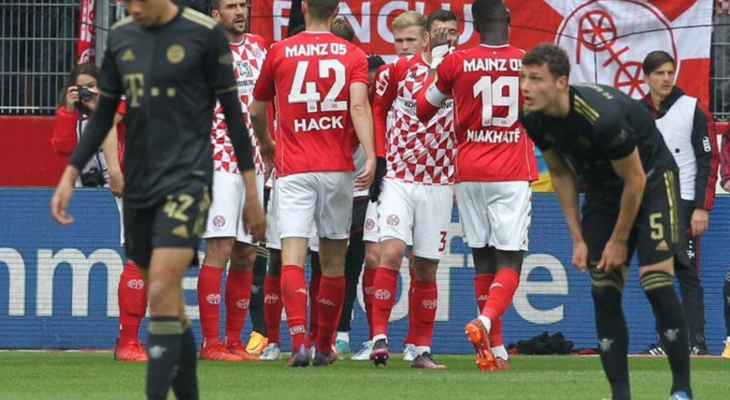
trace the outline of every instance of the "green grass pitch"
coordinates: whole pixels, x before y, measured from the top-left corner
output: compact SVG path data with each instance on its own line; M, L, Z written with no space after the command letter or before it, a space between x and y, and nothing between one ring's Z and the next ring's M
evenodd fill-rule
M206 362L199 362L199 378L202 400L298 399L374 400L389 399L442 399L451 400L462 399L479 400L484 399L535 400L558 399L610 399L609 389L602 372L599 359L595 357L514 357L512 363L513 371L500 373L479 373L471 356L441 356L436 358L448 366L448 371L420 371L409 368L408 364L396 358L385 368L376 368L367 362L340 361L328 368L287 369L284 361L237 364ZM0 352L0 398L4 400L71 400L144 399L143 390L145 366L115 363L109 353L39 352ZM666 358L632 358L630 362L633 398L641 400L667 399L671 379ZM692 382L696 400L730 400L730 360L694 358L692 362Z

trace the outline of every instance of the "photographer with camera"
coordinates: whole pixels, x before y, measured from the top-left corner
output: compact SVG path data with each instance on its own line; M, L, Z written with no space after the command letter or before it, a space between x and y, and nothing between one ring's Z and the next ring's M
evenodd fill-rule
M97 107L99 96L98 82L100 74L98 67L91 63L83 63L75 66L70 73L68 83L62 92L62 96L56 115L51 141L54 151L60 155L70 157L78 143L85 126ZM120 334L114 354L118 361L147 362L147 355L139 340L139 327L147 309L147 301L146 290L141 272L134 262L127 260L118 285L118 298L120 313ZM113 127L99 150L83 169L76 183L76 187L110 187L119 211L120 219L120 240L123 244L122 202L121 198L124 188L123 164L126 127L124 119L126 112L126 102L121 102L117 110Z

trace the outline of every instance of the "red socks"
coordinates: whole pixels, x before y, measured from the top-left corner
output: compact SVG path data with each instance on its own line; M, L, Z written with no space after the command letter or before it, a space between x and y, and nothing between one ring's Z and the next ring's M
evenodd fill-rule
M412 330L410 334L411 343L417 346L431 346L432 342L438 301L437 298L437 286L435 282L411 281L411 292L412 313L410 316Z
M318 319L317 347L318 351L327 354L331 351L331 347L335 332L339 324L340 316L344 304L346 280L344 276L338 277L331 277L321 276L316 303L312 304L312 309L318 309L317 315Z
M204 345L208 343L214 343L220 341L219 334L220 307L221 297L221 280L223 275L224 269L205 265L200 270L198 282L198 297L201 329L204 340Z
M307 346L307 308L308 294L304 270L302 267L294 265L283 265L281 275L281 295L286 312L290 334L292 337L292 348L294 352L299 351L301 346Z
M489 296L490 288L495 278L495 274L479 274L474 277L475 289L475 294L480 312L483 310ZM492 323L491 329L489 333L489 340L492 347L500 346L504 344L502 322L502 317L500 317L491 321Z
M363 273L362 284L363 297L365 305L365 309L367 318L369 333L368 339L371 339L373 335L373 331L372 327L373 325L372 320L373 308L372 304L373 296L373 285L375 276L376 268L365 268Z
M321 277L321 272L313 270L310 278L309 291L309 310L310 314L309 321L309 325L310 343L316 343L319 331L318 325L319 323L317 302Z
M241 342L241 335L249 307L251 295L251 290L253 279L253 272L234 269L229 269L227 278L225 294L226 310L226 339L232 342Z
M512 269L507 268L503 268L498 271L492 284L491 284L487 301L480 313L487 317L492 321L497 321L505 312L512 302L515 291L519 284L520 278L520 274Z
M388 330L389 318L396 301L397 291L397 285L398 271L392 270L381 266L376 271L373 284L373 297L372 302L373 308L372 325L373 337L380 334L387 335Z
M145 316L147 307L147 293L141 271L137 265L132 261L128 260L120 277L118 288L118 300L120 316L120 335L119 340L120 344L138 341L139 328L142 320Z
M269 343L275 343L280 344L280 326L283 304L281 300L281 285L280 278L267 275L264 281L264 315L267 332L267 336Z

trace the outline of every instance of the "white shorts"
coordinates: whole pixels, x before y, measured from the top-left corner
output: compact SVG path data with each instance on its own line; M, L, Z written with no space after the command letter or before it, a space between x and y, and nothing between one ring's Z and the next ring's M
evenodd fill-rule
M378 218L380 233L380 241L391 239L398 239L413 244L413 254L418 257L434 260L440 260L447 244L447 232L451 219L453 203L453 193L450 186L410 183L386 178L383 182L383 187L378 208Z
M318 237L336 240L348 239L350 235L353 201L353 172L316 172L296 174L278 178L276 184L278 192L276 199L278 207L278 225L280 238L295 237L308 238L312 236L312 228L316 227Z
M363 242L370 242L379 243L380 237L378 226L378 222L377 203L370 201L368 205L364 222L363 229Z
M457 184L455 191L465 240L471 248L482 248L488 245L500 250L511 251L528 250L529 239L528 234L531 218L531 189L529 183L525 181L514 181L512 182L466 182Z
M267 183L271 188L268 207L267 220L266 247L272 249L281 250L281 240L278 227L278 207L276 199L278 197L276 179L271 178ZM316 227L313 226L311 236L309 239L309 249L314 252L319 252L319 238L317 234Z
M253 244L252 236L245 233L242 218L242 214L245 203L245 188L241 175L225 172L215 171L213 175L213 199L209 210L204 239L215 238L235 237L238 242ZM264 177L260 175L256 175L259 200L263 204Z

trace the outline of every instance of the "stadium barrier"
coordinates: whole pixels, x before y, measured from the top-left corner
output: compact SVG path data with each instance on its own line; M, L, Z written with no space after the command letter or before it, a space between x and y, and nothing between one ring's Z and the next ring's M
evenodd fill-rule
M110 193L104 190L78 190L70 209L77 222L68 228L51 221L48 206L52 192L44 189L0 189L0 348L69 349L107 349L113 346L118 328L117 286L123 265L123 251L119 246L118 214ZM532 337L546 331L552 333L560 331L579 348L596 347L589 277L570 266L571 244L558 201L553 194L536 194L534 198L529 253L525 261L521 284L513 305L505 317L505 338L508 343ZM473 291L473 260L461 237L458 214L455 210L450 228L446 255L442 261L438 280L439 298L434 345L436 353L467 353L472 350L463 337L463 325L477 314ZM701 253L707 322L706 331L711 351L719 352L724 333L722 315L722 281L729 264L726 245L730 230L730 197L720 196L711 217L711 228L703 240ZM631 352L641 351L655 341L654 322L648 302L638 285L637 268L633 264L624 302L631 333ZM403 287L407 287L408 273L405 267L401 273L400 296L392 317L391 335L394 348L399 351L407 326L407 297ZM199 331L196 291L198 271L192 268L184 281L189 315L194 318L196 335ZM366 339L366 326L361 297L355 309L352 337L353 346ZM289 348L285 322L281 331L285 349Z

